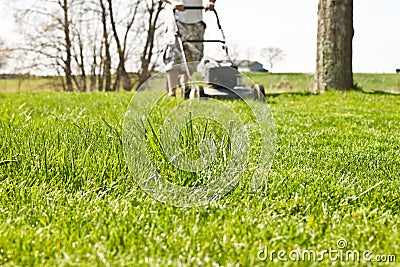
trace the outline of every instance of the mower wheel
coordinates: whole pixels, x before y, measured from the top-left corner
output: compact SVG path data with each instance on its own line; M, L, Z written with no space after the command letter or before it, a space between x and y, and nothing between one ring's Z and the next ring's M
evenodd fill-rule
M198 94L198 97L201 98L206 97L206 96L203 86L196 86L196 90Z
M190 95L191 88L190 86L186 84L187 85L183 85L182 88L181 93L181 97L185 99L189 99Z
M188 98L193 99L198 99L204 97L206 97L207 96L204 91L204 88L202 86L196 85L190 92L190 97Z
M265 90L263 85L261 84L255 84L253 85L254 95L254 99L257 100L264 102L266 101L265 98Z

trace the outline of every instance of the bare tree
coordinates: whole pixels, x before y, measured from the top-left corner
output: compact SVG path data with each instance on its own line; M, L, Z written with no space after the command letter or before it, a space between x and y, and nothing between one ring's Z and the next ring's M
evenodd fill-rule
M126 70L125 64L126 58L126 50L128 38L131 29L134 24L138 11L140 0L137 0L133 5L131 11L126 22L125 27L124 36L122 42L118 33L117 28L117 24L116 24L112 0L107 0L109 9L110 18L111 26L113 31L114 39L116 43L119 60L115 81L113 86L113 90L117 90L119 86L120 81L122 78L123 86L124 90L129 91L132 89L132 86L130 78Z
M78 90L78 91L85 92L87 89L87 83L86 79L87 79L85 64L85 58L84 54L85 48L82 38L81 34L78 30L75 34L77 40L75 42L77 47L77 51L75 51L74 56L74 60L80 71L80 73L79 77L73 75L73 79Z
M104 45L104 44L103 40L101 43L100 52L100 57L99 70L97 79L98 83L98 91L103 91L104 81L104 74L103 76L104 68L105 64L103 63L105 62L104 57L102 53ZM94 56L93 64L96 64L96 59Z
M150 75L160 54L159 44L156 37L161 24L159 19L165 3L161 0L137 0L130 2L119 0L37 0L30 6L20 7L16 12L19 17L19 24L24 41L17 45L21 56L19 71L27 71L60 77L60 84L66 92L75 90L82 91L90 90L111 91L117 90L122 86L126 90L131 90L133 86L129 73L129 68L133 71L138 70L139 82L144 82Z
M240 49L239 45L235 43L236 44L231 45L230 48L229 52L230 56L232 59L234 61L238 59L239 59L240 55Z
M106 53L109 57L107 66L105 66L105 50L110 51L108 23L107 19L108 15L105 3L104 1L102 6L100 0L82 0L86 3L83 9L84 14L81 14L81 17L86 17L84 25L81 31L87 31L84 39L86 55L84 55L85 64L82 65L90 71L89 82L90 91L103 91L104 87L104 79L107 75L107 85L111 85L111 52ZM107 43L107 49L105 49L105 43ZM107 91L112 90L108 86Z
M282 49L273 47L262 48L261 53L262 57L265 58L268 63L270 67L270 70L271 72L276 62L278 62L283 59L286 55L284 51Z
M44 67L48 72L56 74L63 74L65 79L62 83L64 91L73 91L73 79L72 62L73 58L72 49L71 29L72 21L72 9L74 4L79 4L78 0L61 0L57 1L49 0L38 0L32 7L24 7L17 10L19 23L23 32L25 42L15 49L25 53L23 58L27 60L21 68L26 69L30 69Z
M155 53L154 49L155 45L155 35L159 22L160 14L164 7L164 0L151 0L149 1L145 1L145 13L147 16L147 21L145 29L146 37L143 49L141 54L140 61L141 65L139 75L139 82L137 88L138 88L150 77L152 68L151 64Z
M353 86L352 61L352 42L354 33L353 24L353 0L319 0L318 11L318 24L317 47L317 56L315 80L314 93L324 92L327 88L338 89L351 89Z
M100 40L100 53L98 53L98 48L97 43L98 39L97 32L96 30L92 40L91 41L91 51L92 53L90 57L91 62L90 65L90 91L94 91L98 90L101 91L101 88L98 88L97 82L99 78L100 80L98 84L100 85L102 83L101 76L101 65L98 58L98 54L101 54L102 47L102 43ZM95 78L98 77L98 79Z
M72 58L71 47L72 47L70 35L70 17L69 19L70 13L69 15L70 10L68 0L64 0L62 1L58 1L58 5L62 8L64 17L63 15L64 20L60 23L63 31L64 33L65 49L66 57L67 58L63 59L64 63L64 70L66 77L66 90L69 91L73 91L72 78L72 73L71 66Z
M111 85L111 78L112 80L111 71L111 61L110 42L108 28L108 19L107 21L108 13L108 9L107 9L104 1L103 0L99 0L99 2L101 9L101 20L103 27L103 40L105 53L104 62L104 69L105 87L105 91L110 91L112 90Z
M6 62L6 54L7 50L6 50L4 41L1 38L0 40L0 69L1 69L5 66Z

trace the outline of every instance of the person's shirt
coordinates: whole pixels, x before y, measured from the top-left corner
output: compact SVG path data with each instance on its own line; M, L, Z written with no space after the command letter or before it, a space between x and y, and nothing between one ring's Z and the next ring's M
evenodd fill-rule
M175 16L178 21L189 24L197 23L203 20L203 10L199 9L195 9L197 10L185 10L181 12L179 11L175 12ZM203 5L202 0L181 0L185 6L201 6Z

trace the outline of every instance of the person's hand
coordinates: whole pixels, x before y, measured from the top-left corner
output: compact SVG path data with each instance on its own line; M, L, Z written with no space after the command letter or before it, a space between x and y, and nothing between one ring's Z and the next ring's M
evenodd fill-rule
M172 5L173 9L180 11L184 11L184 5L183 3L179 1L174 1Z
M214 6L215 6L214 2L210 2L206 5L205 10L206 11L213 11L214 10Z

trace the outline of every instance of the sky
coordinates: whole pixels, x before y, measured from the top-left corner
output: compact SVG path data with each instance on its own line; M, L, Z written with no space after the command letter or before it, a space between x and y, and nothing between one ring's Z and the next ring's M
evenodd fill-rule
M260 52L262 48L275 47L284 50L286 55L284 59L276 63L273 72L315 72L316 48L317 18L318 0L223 0L216 0L216 7L231 51L240 51L238 58L255 60L265 63ZM354 0L354 21L355 35L353 41L353 72L381 73L393 73L400 68L400 0ZM7 39L12 39L15 31L9 9L5 5L6 0L0 0L0 37ZM216 26L213 13L205 13L204 18L208 26L207 31L207 37L218 37L219 32ZM206 52L214 56L216 48L211 44L206 44ZM23 0L28 3L33 0Z

